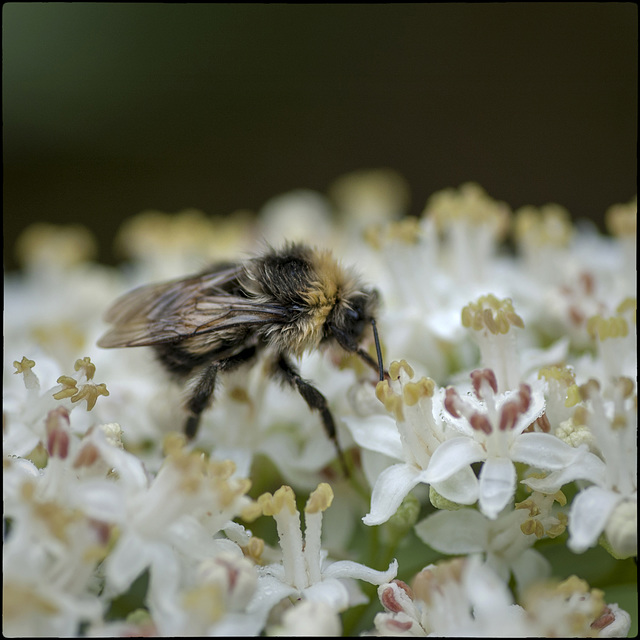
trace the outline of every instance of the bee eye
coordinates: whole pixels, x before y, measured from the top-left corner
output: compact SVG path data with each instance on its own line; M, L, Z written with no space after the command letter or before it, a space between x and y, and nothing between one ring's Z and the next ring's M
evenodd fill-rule
M351 320L358 320L360 317L360 312L357 310L349 308L348 307L345 311L346 316Z
M362 309L358 306L355 308L349 308L345 310L345 325L344 330L355 339L358 339L363 334L365 322Z

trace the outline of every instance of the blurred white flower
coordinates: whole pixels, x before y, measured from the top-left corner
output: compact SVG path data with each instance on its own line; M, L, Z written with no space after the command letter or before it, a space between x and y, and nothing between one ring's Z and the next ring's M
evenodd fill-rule
M329 637L337 637L342 635L342 626L340 617L333 607L322 601L302 600L283 612L281 623L267 629L267 635L271 636L296 637L314 636Z
M376 615L374 622L378 634L392 636L483 637L625 637L630 627L629 615L615 604L605 604L602 592L573 577L557 584L540 580L529 587L521 604L516 604L505 584L477 555L429 565L415 576L411 586L399 581L381 585L378 590L380 601L386 611Z
M128 487L119 500L120 512L112 514L119 531L117 541L104 563L105 593L112 597L126 591L135 579L147 569L151 572L147 599L150 612L155 623L162 633L178 634L181 627L180 602L179 594L183 586L181 564L191 565L209 557L213 557L230 548L235 548L235 544L224 538L219 540L214 537L251 502L245 495L249 485L248 481L233 476L235 469L232 463L223 463L207 460L204 455L197 452L187 452L181 437L174 436L168 438L165 444L168 454L156 476L151 481Z
M494 520L473 509L461 509L453 511L438 511L416 524L415 531L422 541L438 551L450 555L482 554L487 565L498 574L503 581L507 582L513 573L519 593L533 582L550 576L551 566L544 556L533 547L536 541L546 536L552 538L561 534L566 528L566 515L551 512L555 496L534 493L530 498L516 505L515 509L506 509ZM555 498L563 504L567 501L560 491Z
M377 614L373 622L379 634L393 636L397 635L451 637L516 637L529 635L526 614L523 609L514 603L511 595L505 584L476 556L465 559L461 558L430 565L417 574L411 587L399 581L381 585L378 589L379 598L386 612Z
M615 604L607 604L604 600L604 593L598 589L590 589L588 584L574 575L560 582L548 581L532 585L522 597L522 605L527 612L532 635L547 637L626 637L630 627L630 616Z

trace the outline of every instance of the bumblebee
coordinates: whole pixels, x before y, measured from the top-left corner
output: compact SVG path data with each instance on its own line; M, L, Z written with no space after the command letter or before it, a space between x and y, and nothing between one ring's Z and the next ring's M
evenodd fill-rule
M269 369L274 376L298 391L311 410L319 413L328 436L334 443L344 467L344 461L337 438L335 424L326 399L310 382L302 378L292 359L334 343L346 351L356 354L384 378L384 371L375 318L379 303L377 291L363 286L356 274L338 263L328 251L314 249L302 244L288 244L279 250L271 249L244 262L221 264L193 276L167 282L139 287L118 299L106 313L105 320L114 326L97 342L103 348L151 346L165 369L183 384L191 381L185 407L187 414L184 431L189 440L196 436L202 412L211 404L218 373L227 372L253 361L264 352L269 360ZM360 346L368 325L371 325L377 353L377 362Z

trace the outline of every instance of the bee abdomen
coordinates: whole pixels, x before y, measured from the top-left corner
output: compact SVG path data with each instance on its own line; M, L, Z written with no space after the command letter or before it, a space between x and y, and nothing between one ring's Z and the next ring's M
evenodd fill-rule
M189 375L195 368L211 360L211 356L207 354L201 355L195 355L178 346L171 344L159 344L153 346L156 354L163 366L173 375L180 377Z
M219 336L213 339L206 334L195 335L177 343L172 342L153 345L157 356L166 369L172 374L178 377L188 376L193 370L211 362L215 362L234 358L240 353L249 348L259 348L259 338L246 327L236 333L228 332L226 337Z

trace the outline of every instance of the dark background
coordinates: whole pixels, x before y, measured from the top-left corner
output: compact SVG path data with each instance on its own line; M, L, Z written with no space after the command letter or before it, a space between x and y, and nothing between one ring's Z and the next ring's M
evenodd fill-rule
M148 208L171 212L194 206L209 214L225 214L240 208L259 209L268 198L301 186L322 191L339 175L356 169L390 167L406 177L412 191L411 213L419 214L432 191L476 180L494 197L516 207L553 201L565 205L575 218L589 217L601 227L607 206L628 200L636 193L637 149L637 6L629 3L515 3L485 4L211 4L11 3L3 5L4 261L7 268L15 267L12 247L19 232L32 221L82 222L98 233L102 260L112 261L111 242L121 219Z

